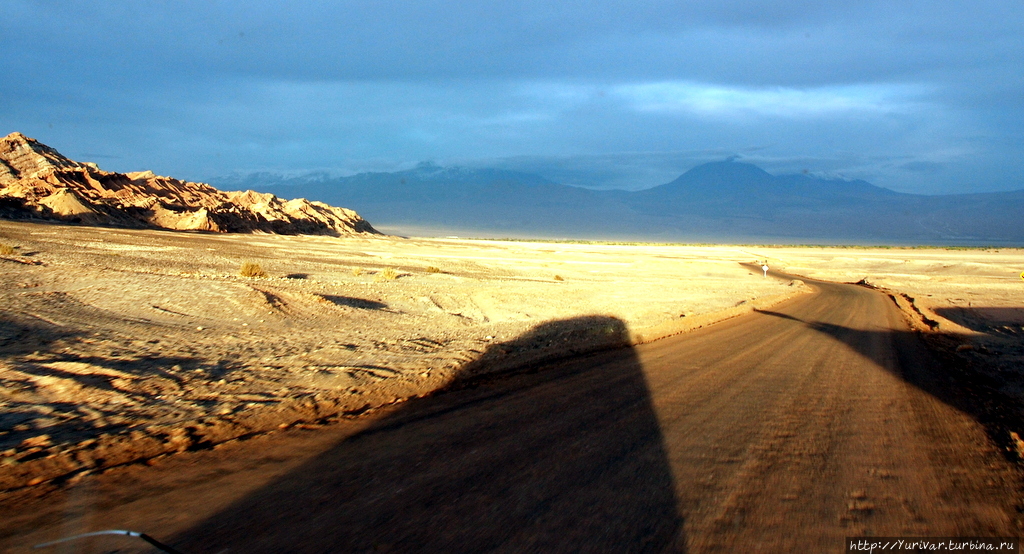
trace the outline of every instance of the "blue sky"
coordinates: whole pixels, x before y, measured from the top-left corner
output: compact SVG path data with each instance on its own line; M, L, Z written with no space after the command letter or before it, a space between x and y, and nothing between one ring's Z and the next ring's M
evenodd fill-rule
M735 156L776 173L802 172L862 179L904 192L946 193L1024 189L1024 4L1019 1L839 3L795 0L667 2L493 0L302 2L4 0L0 5L0 133L22 131L71 157L117 171L146 170L201 181L237 171L329 169L341 173L406 169L421 161L530 170L567 184L635 189L665 183L696 164Z

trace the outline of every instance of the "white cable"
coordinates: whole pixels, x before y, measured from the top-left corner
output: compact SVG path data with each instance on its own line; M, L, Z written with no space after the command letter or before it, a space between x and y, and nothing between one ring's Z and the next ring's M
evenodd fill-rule
M99 531L80 534L40 544L34 545L33 548L42 548L73 540L90 536L105 535L120 535L136 537L140 537L141 533L125 530L105 530L103 531Z
M118 535L139 538L163 551L167 552L176 553L177 551L155 540L143 533L126 530L103 530L75 535L40 544L34 545L33 548L43 548L78 539L92 536L107 535Z

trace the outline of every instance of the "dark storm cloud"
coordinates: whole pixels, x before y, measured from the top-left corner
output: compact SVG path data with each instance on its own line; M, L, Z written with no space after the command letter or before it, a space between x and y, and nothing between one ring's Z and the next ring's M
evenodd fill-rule
M1021 7L1013 3L915 4L867 3L838 7L829 3L780 1L695 3L661 2L632 3L614 2L371 2L317 3L261 2L10 2L4 29L15 39L28 39L40 70L59 64L104 72L113 77L222 75L226 73L294 80L501 78L577 78L631 80L687 80L750 85L830 85L982 65L1021 56L1019 31Z
M898 190L942 192L1020 188L1024 58L1023 5L1018 2L933 3L711 2L339 2L59 2L8 0L0 6L0 121L67 152L104 152L122 170L145 168L198 179L234 170L332 167L347 171L404 166L421 159L522 161L525 168L595 186L643 187L706 157L686 152L740 153L757 145L766 147L747 159L780 170L799 169L863 178Z

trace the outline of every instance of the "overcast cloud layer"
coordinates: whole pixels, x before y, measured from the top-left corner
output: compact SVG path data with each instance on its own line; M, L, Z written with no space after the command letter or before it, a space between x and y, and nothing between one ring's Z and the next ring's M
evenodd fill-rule
M202 181L234 171L332 169L343 173L407 168L419 161L525 169L568 184L635 189L665 183L698 163L735 155L775 173L806 172L860 178L904 192L943 193L1024 189L1024 5L1019 1L834 3L794 0L690 2L559 2L523 0L310 2L47 1L4 0L0 7L0 135L19 130L76 158L118 171L147 170Z

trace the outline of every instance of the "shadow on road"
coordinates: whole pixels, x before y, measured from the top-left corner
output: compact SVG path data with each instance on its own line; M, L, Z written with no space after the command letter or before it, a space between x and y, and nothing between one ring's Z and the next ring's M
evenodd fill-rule
M496 550L514 552L637 552L686 551L670 466L644 374L633 349L624 348L602 355L617 361L593 368L586 357L523 368L514 373L457 380L448 391L409 402L355 436L351 436L284 477L260 489L169 542L185 552L471 552ZM584 328L610 337L609 343L624 343L628 332L621 321L603 316L548 323L513 341L492 346L480 358L498 357L561 340L566 330Z
M1011 435L1011 431L1024 437L1024 419L1020 399L1007 394L1007 390L1024 390L1024 374L999 371L988 359L957 354L952 346L969 343L971 338L951 333L936 333L928 337L934 348L929 348L920 332L909 331L868 331L815 321L804 321L790 315L766 310L756 310L765 315L798 321L810 328L839 340L910 384L968 415L984 427L990 438L1009 460L1020 460L1023 456ZM877 346L891 340L892 349ZM895 360L889 356L894 350L896 354Z

